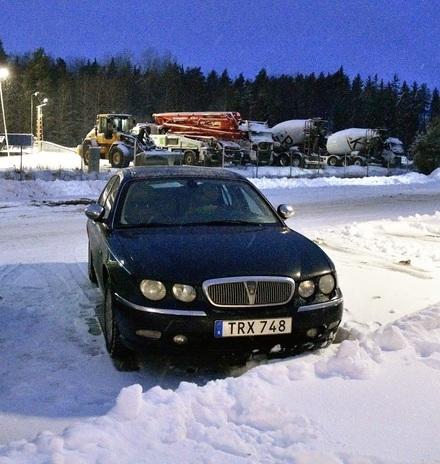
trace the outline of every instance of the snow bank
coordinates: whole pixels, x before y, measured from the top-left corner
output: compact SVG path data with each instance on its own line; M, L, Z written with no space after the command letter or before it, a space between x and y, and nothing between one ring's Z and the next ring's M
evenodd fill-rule
M91 180L94 176L89 176L83 180L74 180L68 181L60 180L48 181L39 179L30 181L15 181L0 179L0 198L2 202L15 202L35 200L45 200L49 199L54 200L72 198L84 198L97 199L107 181L95 177L96 180Z
M86 174L79 170L61 170L57 171L43 170L33 170L26 173L25 180L18 182L19 174L11 171L4 171L2 179L0 175L0 201L26 201L36 199L56 199L85 197L94 198L98 197L110 175L110 170L105 170L97 174ZM432 185L440 187L440 169L429 176L413 173L391 177L345 178L338 178L334 177L326 178L303 179L283 178L276 179L270 178L249 178L257 187L263 190L279 190L302 189L330 187L358 186L363 187L391 186ZM361 197L362 192L356 194ZM380 192L376 192L379 196Z
M422 184L437 182L440 180L440 173L436 171L428 176L413 172L395 176L379 176L352 178L330 177L315 178L311 179L303 178L282 178L278 179L268 178L252 178L250 179L259 189L291 189L303 187L317 188L318 187L341 186L376 186L399 185Z
M412 373L420 377L414 384L419 385L439 378L440 362L440 303L356 339L345 341L324 354L301 357L256 367L239 378L212 381L203 387L183 382L175 392L157 387L143 393L140 384L122 389L113 408L108 414L71 426L59 435L48 432L40 433L32 442L18 441L0 449L0 464L39 463L109 463L156 462L167 463L218 462L251 463L255 462L345 464L391 462L432 462L440 457L440 444L434 439L439 410L439 404L427 398L425 406L431 408L432 415L420 409L417 424L412 420L405 424L408 398L402 395L378 397L383 389L383 382L398 392L400 379L397 372L412 362ZM332 399L349 393L362 396L362 402L356 405L359 424L369 420L368 408L374 403L386 404L393 401L396 415L392 419L395 424L394 438L386 429L387 439L380 449L367 446L357 449L340 431L339 402L332 405ZM425 431L422 441L416 429L422 425ZM312 401L308 395L310 391L320 394ZM343 386L337 378L351 381ZM408 384L414 383L414 378L408 377ZM412 441L407 441L412 432L414 437ZM348 424L342 424L345 431Z
M72 151L63 150L61 151L37 151L36 148L33 152L24 154L22 158L18 155L4 156L0 156L0 171L5 170L13 170L22 168L26 170L50 169L54 170L61 169L81 169L81 157Z

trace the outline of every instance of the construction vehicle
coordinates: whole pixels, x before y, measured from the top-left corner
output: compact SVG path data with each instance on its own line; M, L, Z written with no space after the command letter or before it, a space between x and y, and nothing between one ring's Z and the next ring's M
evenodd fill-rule
M81 154L86 165L88 164L90 147L100 147L100 151L101 159L108 159L112 167L121 168L127 166L134 156L133 150L134 144L130 132L134 127L136 123L135 119L129 114L98 114L96 118L96 123L94 127L86 136L82 144L82 150Z
M272 161L274 142L271 130L266 122L252 121L247 120L241 122L239 126L239 130L247 134L246 138L240 141L240 145L244 148L250 162L254 164L271 164Z
M164 134L150 134L150 138L154 143L157 148L163 148L172 151L183 151L182 163L189 165L203 164L204 165L217 165L221 163L222 152L222 148L214 137L205 137L201 136L195 137L187 137L182 135L169 132Z
M155 122L163 132L169 132L189 136L210 136L218 139L233 140L240 140L246 135L238 129L241 121L241 115L237 112L172 112L170 113L157 113L152 115Z
M307 119L290 120L279 123L271 128L272 135L275 142L273 157L273 163L281 166L306 167L318 167L325 163L321 155L325 149L325 140L328 131L327 126L327 121L320 118Z
M394 156L395 166L404 166L408 167L412 164L412 160L409 159L408 155L405 150L405 147L403 143L400 139L393 137L389 137L385 140L384 147L385 153L387 150L392 152Z
M235 164L244 165L249 160L249 156L247 151L238 143L233 141L227 140L218 140L218 144L222 150L224 162L230 164Z
M239 112L176 112L174 113L159 113L153 114L153 119L158 126L160 132L164 132L183 135L187 137L214 137L225 150L228 161L243 163L249 161L256 163L257 161L269 163L271 159L273 140L267 125L263 128L263 123L242 120ZM229 142L236 142L241 148L233 147Z
M351 164L363 166L367 164L380 164L386 167L394 166L396 155L401 154L402 144L391 143L395 139L385 138L386 130L382 129L349 128L334 133L328 137L326 146L328 151L326 157L328 165L334 165L342 163L344 159L346 164Z
M100 147L100 151L101 159L108 159L112 167L117 168L127 167L134 159L136 155L141 154L148 157L151 162L160 160L160 164L165 164L174 163L178 157L178 153L174 153L174 157L164 150L157 150L154 143L149 137L148 131L143 127L136 126L136 122L132 115L126 114L112 114L98 114L96 120L96 125L86 136L83 142L79 147L79 153L83 158L86 165L88 164L90 147Z

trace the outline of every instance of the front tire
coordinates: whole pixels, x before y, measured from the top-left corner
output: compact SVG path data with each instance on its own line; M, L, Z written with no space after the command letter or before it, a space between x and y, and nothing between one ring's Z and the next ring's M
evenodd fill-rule
M110 154L110 163L113 168L117 168L120 169L128 166L130 162L127 162L121 149L116 147L117 148L113 148Z
M188 165L195 165L197 160L197 157L195 152L191 150L188 150L184 152L183 159L183 164Z
M124 346L122 342L114 311L114 299L110 284L107 280L104 295L104 326L103 328L106 345L107 350L112 358L123 360L129 358L130 352L127 347Z

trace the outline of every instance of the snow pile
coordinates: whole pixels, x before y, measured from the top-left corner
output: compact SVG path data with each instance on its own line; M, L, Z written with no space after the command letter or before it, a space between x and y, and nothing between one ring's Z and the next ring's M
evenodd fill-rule
M437 168L437 169L433 171L430 175L430 177L436 179L440 180L440 168Z
M88 463L175 462L177 455L180 463L203 462L253 462L345 464L389 462L431 462L440 457L440 445L435 439L439 405L429 399L411 398L420 406L431 408L431 414L421 409L419 415L425 431L421 438L418 428L421 424L405 423L408 397L398 395L392 399L385 394L382 382L386 382L388 391L399 390L401 368L412 362L407 382L413 388L439 378L440 360L440 303L354 340L345 340L339 346L318 355L310 355L256 367L239 378L213 381L202 387L183 382L175 392L155 387L143 393L140 384L122 389L113 408L108 414L69 427L61 434L42 432L32 442L18 441L0 449L0 463ZM374 427L368 411L370 407L390 408L388 402L393 401L395 429L391 434L386 428L379 432L387 435L386 443L379 448L364 442L362 446L350 442L344 410L339 412L341 393L348 409L352 404L349 395L363 398L349 414L357 414L359 427ZM339 379L350 382L343 385Z
M419 313L405 317L398 321L392 326L395 333L390 333L390 326L386 326L381 332L377 334L377 341L382 349L403 349L409 346L412 354L429 367L440 371L440 306L432 306Z

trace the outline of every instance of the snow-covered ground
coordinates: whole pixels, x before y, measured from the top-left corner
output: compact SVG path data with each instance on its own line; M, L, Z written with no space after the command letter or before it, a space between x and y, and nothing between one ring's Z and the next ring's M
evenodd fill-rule
M244 367L202 365L175 365L173 358L142 358L139 372L119 372L108 359L94 310L101 300L100 292L89 285L86 274L87 248L83 205L55 203L80 198L96 198L106 180L47 181L37 174L37 180L23 182L0 179L0 351L0 463L61 463L202 462L326 464L405 463L440 463L440 443L438 439L440 370L440 170L427 177L412 173L396 177L305 179L257 179L253 180L274 204L293 203L298 213L288 224L322 245L335 262L346 307L339 342L324 350L282 360L253 359Z

